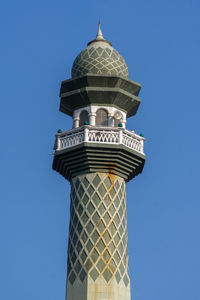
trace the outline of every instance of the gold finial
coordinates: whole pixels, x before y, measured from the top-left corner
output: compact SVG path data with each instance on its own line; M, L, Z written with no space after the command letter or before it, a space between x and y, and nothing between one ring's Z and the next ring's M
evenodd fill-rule
M101 24L99 19L98 26L98 31L96 37L97 40L104 40L101 29Z
M95 42L99 42L100 41L105 42L111 46L112 46L112 44L104 39L101 29L101 23L99 19L98 24L98 31L95 39L89 42L88 45L89 45Z

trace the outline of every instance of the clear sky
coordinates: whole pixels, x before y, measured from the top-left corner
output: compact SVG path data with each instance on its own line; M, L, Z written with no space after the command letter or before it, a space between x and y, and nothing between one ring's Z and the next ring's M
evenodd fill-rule
M142 84L141 98L142 102L137 115L128 120L127 127L146 136L145 149L147 159L143 174L137 177L127 185L129 263L131 279L132 300L200 300L200 218L199 174L200 166L199 152L200 146L199 132L200 106L199 96L200 78L200 2L196 0L122 0L87 0L81 1L57 0L11 1L1 2L0 13L0 35L1 39L0 56L1 108L0 113L1 133L0 250L0 300L64 300L65 288L69 213L69 201L70 185L61 176L51 169L54 135L59 128L66 130L71 128L71 119L59 111L59 91L61 81L70 77L72 63L76 56L96 34L98 20L101 19L104 37L112 42L113 46L125 59L128 65L130 78Z

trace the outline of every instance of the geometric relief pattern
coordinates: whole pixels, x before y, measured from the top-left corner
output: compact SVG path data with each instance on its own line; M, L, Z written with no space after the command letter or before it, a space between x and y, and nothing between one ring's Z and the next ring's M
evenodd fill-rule
M128 78L128 68L126 63L122 56L113 48L108 46L104 47L91 47L87 48L80 53L75 60L72 67L72 77L75 77L87 74L88 73L96 74L113 75L122 76Z
M114 275L118 283L122 280L126 287L129 283L128 257L127 244L127 222L126 199L126 188L124 179L118 176L104 173L92 173L90 174L78 176L72 179L71 186L71 197L70 220L69 232L68 255L68 279L72 285L77 277L83 282L86 276L90 276L95 281L101 273L107 283Z

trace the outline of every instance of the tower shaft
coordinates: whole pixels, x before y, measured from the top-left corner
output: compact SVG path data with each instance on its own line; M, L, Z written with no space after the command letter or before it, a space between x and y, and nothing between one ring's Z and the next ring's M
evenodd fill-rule
M122 300L130 300L130 285L128 265L127 234L126 186L124 179L116 175L106 173L96 172L81 175L74 177L71 181L71 197L70 220L68 250L68 264L67 291L67 300L86 300L93 299L98 300L105 299Z

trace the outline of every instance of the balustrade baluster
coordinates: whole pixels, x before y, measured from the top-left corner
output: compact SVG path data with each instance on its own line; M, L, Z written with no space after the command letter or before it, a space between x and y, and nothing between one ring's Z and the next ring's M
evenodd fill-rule
M89 132L88 128L85 128L84 131L84 142L88 142L88 132Z
M123 138L123 134L122 130L119 130L119 144L122 144Z

